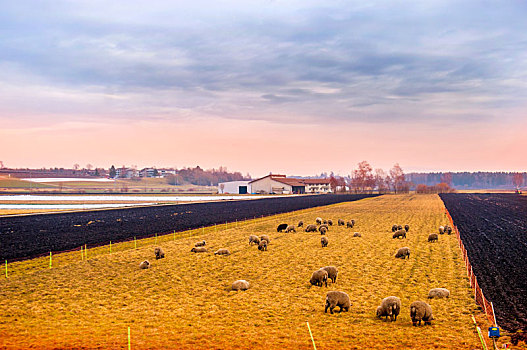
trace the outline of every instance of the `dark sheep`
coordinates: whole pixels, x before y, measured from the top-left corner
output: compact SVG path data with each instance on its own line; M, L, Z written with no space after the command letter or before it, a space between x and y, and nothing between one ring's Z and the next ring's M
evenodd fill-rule
M325 307L325 312L326 314L329 307L331 315L333 313L333 309L338 306L340 308L339 313L343 311L348 312L351 305L350 299L347 293L339 291L331 291L327 293Z
M317 230L317 226L312 224L311 224L307 226L305 230L305 232L316 232Z
M387 320L388 316L392 322L396 321L398 315L399 315L401 307L401 302L400 298L394 296L390 296L383 299L380 306L377 308L376 313L379 318L383 317Z
M348 221L346 224L347 228L353 228L354 225L352 221Z
M327 271L323 270L324 269L320 269L312 273L312 275L310 281L311 285L320 286L321 288L324 283L327 288L327 283L328 275Z
M431 321L434 319L432 314L432 310L430 305L422 301L414 301L410 306L410 315L412 320L413 326L417 326L417 322L421 326L421 320L424 321L424 325L431 325Z
M328 266L321 268L324 270L328 273L328 279L329 279L333 282L331 283L336 283L336 281L338 274L338 269L334 266Z
M323 226L321 226L319 230L321 235L325 235L327 232L327 228Z
M154 251L154 252L156 259L161 259L165 257L165 253L162 248L158 247L156 247Z
M325 228L327 232L328 229L329 231L329 228L327 224L324 224L320 225L318 229L319 229L319 232L321 228Z
M397 230L393 235L392 237L395 239L396 238L402 238L402 239L406 238L406 231L404 230Z
M403 229L402 225L398 225L397 228L397 230L402 230Z
M329 242L327 237L323 236L322 238L321 236L321 243L322 247L326 247L328 246L328 242Z
M430 234L429 234L428 238L428 242L437 242L438 240L438 234L434 233Z
M268 244L266 240L261 240L258 246L258 250L263 251L267 251L267 248Z
M410 254L410 249L407 247L402 247L404 248L399 248L395 256L395 258L399 258L404 259L408 258L409 260Z
M281 223L283 224L278 225L277 230L277 232L281 232L285 230L286 230L289 225L285 223Z
M359 232L355 232L353 235L353 237L361 237L361 234Z
M332 226L333 224L333 222L330 218L327 222L329 226Z
M299 227L303 227L303 223L304 225L303 221L299 221L298 226Z
M195 247L201 247L206 245L206 241L204 240L200 242L197 242L195 245Z
M408 232L409 230L409 225L406 224L404 227L405 231Z
M447 233L449 235L453 234L452 233L452 228L450 226L446 226L448 227L445 227L445 233Z
M345 221L342 219L338 219L338 226L343 226L345 225Z
M323 224L327 225L328 223L328 221L327 220L323 220Z
M397 230L397 225L395 224L393 225L392 226L392 232L396 232Z

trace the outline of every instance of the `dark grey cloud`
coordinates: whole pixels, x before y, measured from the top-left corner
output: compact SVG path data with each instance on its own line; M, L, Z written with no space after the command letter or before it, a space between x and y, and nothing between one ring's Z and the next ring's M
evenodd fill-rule
M311 121L333 119L381 122L397 119L403 121L434 119L481 115L484 119L491 107L497 114L500 109L521 105L527 96L527 42L523 33L527 32L526 5L515 0L482 5L478 2L425 2L418 4L383 2L367 7L360 2L337 2L329 5L324 2L272 3L205 2L187 3L155 2L146 6L144 2L22 2L0 4L0 64L11 69L0 78L4 89L25 86L38 105L34 112L45 111L56 114L58 97L52 98L41 91L70 91L72 96L63 96L62 113L90 114L106 111L122 117L164 116L174 118L188 110L230 118L281 119L292 115ZM17 104L27 98L21 88L20 95L2 103L4 111L16 110Z

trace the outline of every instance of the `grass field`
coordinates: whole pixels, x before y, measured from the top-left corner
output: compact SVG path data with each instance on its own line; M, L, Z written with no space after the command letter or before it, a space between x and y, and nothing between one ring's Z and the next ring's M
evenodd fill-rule
M153 258L154 238L141 242L136 250L131 242L115 245L110 256L108 246L90 250L87 261L80 261L80 252L67 253L54 257L54 268L47 268L48 258L42 258L10 264L10 277L0 282L0 348L11 349L39 348L44 349L110 349L127 349L127 326L131 329L132 349L313 349L305 321L309 322L318 349L482 349L470 319L473 314L482 328L486 329L485 317L474 303L455 235L441 236L438 243L428 244L427 235L446 222L443 204L437 195L390 195L344 203L251 221L225 230L220 226L193 237L172 240L171 235L159 237L158 245L164 247L167 257L157 261ZM276 232L276 224L283 222L296 223L299 219L312 224L317 216L330 219L355 219L357 223L353 230L332 226L328 232L329 246L321 249L319 234L301 232L285 234ZM414 300L426 300L429 288L445 287L451 290L450 299L430 301L435 319L432 326L412 327L408 307ZM349 313L324 314L325 295L330 289L348 292L353 303ZM401 313L396 323L385 322L375 317L375 310L383 298L394 294L402 299ZM311 286L308 281L313 271L325 265L336 265L340 271L337 283L322 288ZM269 234L271 241L267 252L260 252L246 240L250 234ZM407 240L393 240L390 228L393 223L410 224ZM236 279L247 279L252 287L244 292L227 291ZM195 241L206 239L209 252L204 254L189 253ZM412 252L409 260L394 259L394 253L401 246L409 246ZM217 248L228 248L233 254L225 257L212 255ZM145 259L152 261L151 269L139 270L138 263ZM351 232L362 233L362 238L351 238Z

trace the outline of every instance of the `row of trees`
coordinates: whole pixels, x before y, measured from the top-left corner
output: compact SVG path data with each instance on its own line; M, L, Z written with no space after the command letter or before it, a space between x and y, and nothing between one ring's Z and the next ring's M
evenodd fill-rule
M461 188L509 188L514 187L518 188L527 183L527 173L523 172L437 172L433 173L413 173L407 174L408 181L418 184L423 184L428 186L432 186L439 183L445 183L452 187Z
M341 177L331 174L330 179L330 186L334 192L344 191L348 190L357 193L371 193L376 189L381 193L385 193L391 191L398 193L408 192L410 189L410 184L406 180L404 172L398 163L397 163L387 172L379 168L374 170L372 166L366 161L361 161L349 177Z
M243 176L240 172L229 172L226 167L220 166L219 169L214 169L204 170L198 166L194 168L184 168L177 171L177 175L170 175L166 176L167 182L172 185L188 183L196 185L206 185L217 186L221 182L248 180L251 179L250 175Z

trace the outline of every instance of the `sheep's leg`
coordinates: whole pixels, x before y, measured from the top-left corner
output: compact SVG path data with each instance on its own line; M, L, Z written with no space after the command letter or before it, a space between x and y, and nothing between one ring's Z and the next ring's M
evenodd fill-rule
M326 299L325 312L326 314L327 312L327 310L329 307L330 306L328 301Z

